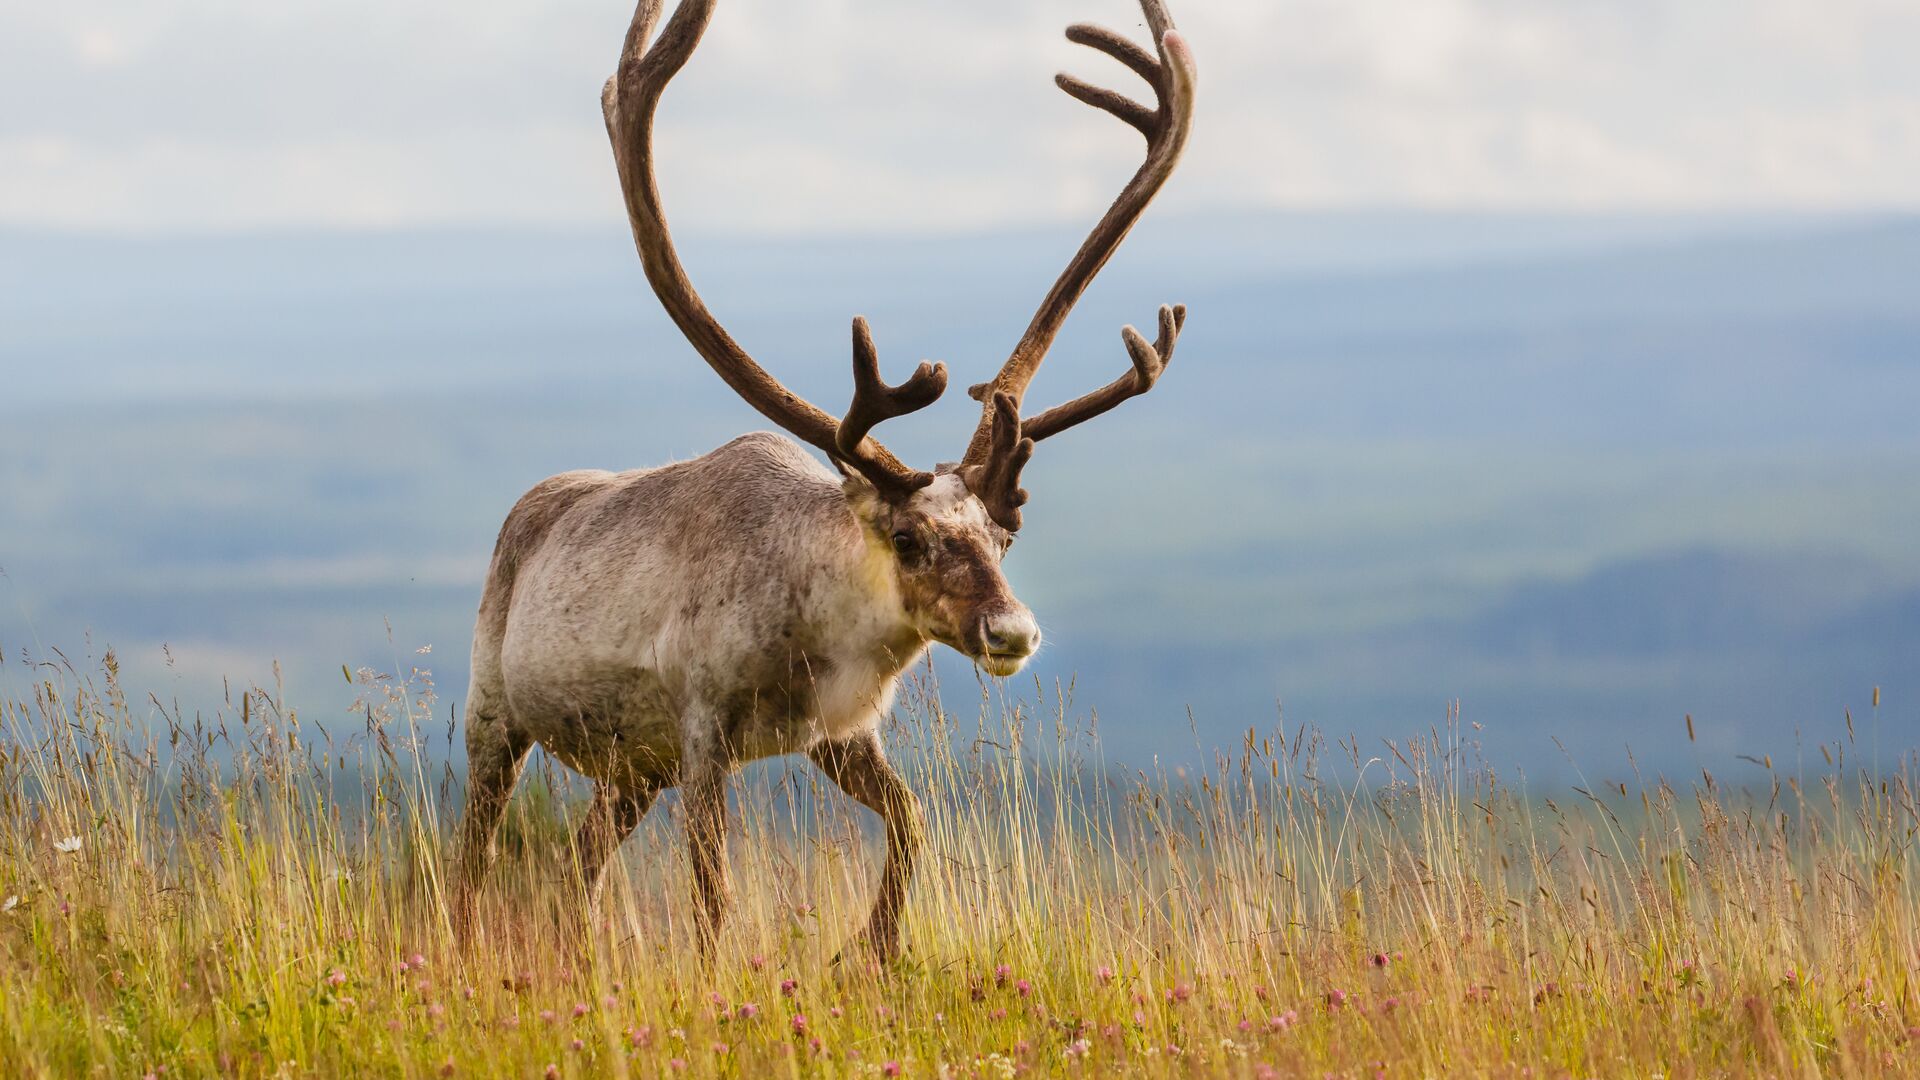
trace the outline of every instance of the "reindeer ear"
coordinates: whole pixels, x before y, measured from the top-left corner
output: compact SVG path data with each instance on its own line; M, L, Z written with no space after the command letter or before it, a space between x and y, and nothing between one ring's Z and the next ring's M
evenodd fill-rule
M857 515L864 520L875 520L886 508L886 501L874 483L861 473L841 465L842 478L841 489Z

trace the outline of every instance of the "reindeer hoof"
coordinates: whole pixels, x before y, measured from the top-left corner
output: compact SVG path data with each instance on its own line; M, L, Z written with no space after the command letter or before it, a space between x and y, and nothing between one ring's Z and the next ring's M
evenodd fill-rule
M883 944L884 939L877 937L870 932L863 932L835 955L830 966L837 971L857 970L870 975L877 975L894 966L900 959L900 949L897 942Z

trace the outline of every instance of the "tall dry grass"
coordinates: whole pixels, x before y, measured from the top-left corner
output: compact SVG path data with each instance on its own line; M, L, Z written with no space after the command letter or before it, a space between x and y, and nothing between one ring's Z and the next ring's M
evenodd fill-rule
M872 821L800 763L756 769L737 785L732 849L738 908L715 965L703 966L692 945L687 873L668 796L624 849L597 926L583 926L568 845L585 789L549 767L523 781L482 908L483 937L463 952L450 939L442 886L459 785L444 760L455 737L421 671L399 680L361 672L364 701L355 716L315 720L256 687L200 718L150 698L129 700L110 661L96 674L59 662L9 670L30 692L0 710L0 1060L10 1076L830 1075L1876 1076L1920 1073L1919 926L1912 757L1870 774L1853 762L1850 729L1822 748L1823 769L1803 777L1760 759L1752 792L1704 775L1681 785L1655 778L1528 797L1494 775L1458 719L1378 750L1328 743L1309 731L1249 732L1242 746L1189 776L1110 769L1066 703L1038 716L986 685L959 710L917 681L890 728L895 757L931 808L930 849L908 904L908 960L883 971L866 961L829 962L866 913L881 847Z

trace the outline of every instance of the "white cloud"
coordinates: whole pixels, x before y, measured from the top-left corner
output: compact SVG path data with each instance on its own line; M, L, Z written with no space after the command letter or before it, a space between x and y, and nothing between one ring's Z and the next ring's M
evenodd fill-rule
M1877 207L1920 204L1920 72L1908 49L1920 36L1920 8L1902 0L1702 0L1571 5L1488 0L1172 0L1202 63L1200 117L1189 161L1166 201L1185 210L1212 206ZM631 7L605 0L548 3L198 0L178 5L109 1L12 9L0 17L0 99L28 105L0 112L0 224L143 228L466 221L617 222L620 215L595 97ZM1047 76L1063 66L1128 88L1132 76L1059 38L1065 23L1086 18L1137 31L1140 18L1128 0L920 0L727 0L704 47L662 106L663 181L675 219L705 227L788 229L962 227L1084 216L1098 209L1132 166L1136 139L1051 90Z

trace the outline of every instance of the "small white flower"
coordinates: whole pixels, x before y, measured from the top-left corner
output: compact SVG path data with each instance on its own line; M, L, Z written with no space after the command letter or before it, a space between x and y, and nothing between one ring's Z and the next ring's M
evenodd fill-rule
M432 649L432 644L428 644L416 649L416 653L422 655L431 653Z
M10 912L18 907L20 900L17 895L9 895L4 902L0 902L0 913Z
M78 835L73 835L56 840L53 845L56 851L62 853L73 853L79 851L83 845L82 838Z

